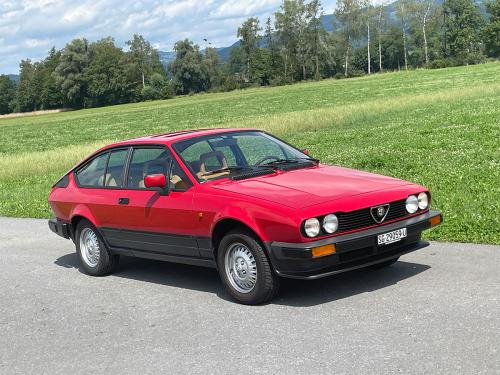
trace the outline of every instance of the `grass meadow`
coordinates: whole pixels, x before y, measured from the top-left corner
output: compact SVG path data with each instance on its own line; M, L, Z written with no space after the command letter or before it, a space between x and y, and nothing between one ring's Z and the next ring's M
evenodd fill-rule
M254 127L266 130L301 148L307 148L324 163L352 167L405 179L427 186L433 193L433 207L443 211L446 223L426 234L428 239L447 241L500 243L500 62L474 66L381 74L346 80L329 80L272 88L258 88L227 93L203 94L166 100L28 117L0 119L0 216L8 216L45 218L51 215L46 199L51 186L66 170L98 147L115 140L188 128L223 127Z

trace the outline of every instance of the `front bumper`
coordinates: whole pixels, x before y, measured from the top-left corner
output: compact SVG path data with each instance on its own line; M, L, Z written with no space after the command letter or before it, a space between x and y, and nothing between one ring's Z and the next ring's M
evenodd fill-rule
M60 221L56 219L50 219L48 222L49 227L51 231L64 238L69 239L71 236L71 228L69 223L65 223Z
M279 276L302 279L315 279L383 262L422 248L428 246L427 242L421 241L421 232L442 222L441 212L432 210L420 215L393 223L357 232L306 243L294 243L272 242L266 244L275 271ZM377 235L407 227L407 237L398 242L387 245L377 245ZM334 254L316 258L312 258L312 248L334 243L336 250Z

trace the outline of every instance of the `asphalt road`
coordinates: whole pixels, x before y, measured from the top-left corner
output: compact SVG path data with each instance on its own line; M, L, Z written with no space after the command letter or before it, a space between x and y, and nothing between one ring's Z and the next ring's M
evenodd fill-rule
M356 271L312 282L286 281L278 298L270 304L254 307L238 305L229 300L214 270L128 258L123 260L117 274L102 278L92 278L80 272L72 242L59 238L50 232L44 220L0 218L0 374L177 374L181 373L350 374L500 374L500 246L433 243L427 248L405 256L395 265L384 270Z

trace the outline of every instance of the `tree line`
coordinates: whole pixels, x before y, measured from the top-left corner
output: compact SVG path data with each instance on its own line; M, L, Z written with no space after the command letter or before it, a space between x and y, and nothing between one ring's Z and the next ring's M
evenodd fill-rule
M255 16L248 19L237 29L239 45L231 49L229 60L223 63L215 48L202 49L187 38L174 44L175 58L166 68L161 63L158 51L140 35L135 35L126 43L127 49L118 48L110 37L91 43L85 39L74 39L61 50L51 49L45 59L39 62L21 60L19 80L17 84L4 75L0 75L0 114L59 108L86 108L158 99L206 91L227 91L251 86L288 84L299 81L332 77L341 78L381 72L422 67L431 68L480 63L486 59L500 57L500 0L491 0L486 3L486 14L482 14L473 0L444 0L441 4L431 0L401 0L391 3L369 0L338 0L333 20L333 31L328 32L324 26L323 10L319 0L284 0L272 21L269 17L263 26Z

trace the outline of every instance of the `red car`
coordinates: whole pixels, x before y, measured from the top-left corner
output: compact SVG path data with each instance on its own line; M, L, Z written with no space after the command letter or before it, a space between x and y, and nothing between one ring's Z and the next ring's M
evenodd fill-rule
M59 235L73 240L83 268L88 274L98 276L108 274L115 269L121 255L141 257L217 268L230 295L242 304L257 304L269 300L277 293L281 277L313 279L367 266L387 266L396 262L401 255L428 245L420 240L422 231L441 223L441 213L429 209L431 195L424 187L397 179L345 168L325 165L283 141L262 131L250 129L210 129L181 131L129 140L104 147L73 168L53 186L48 200L57 218L49 221L50 229Z

